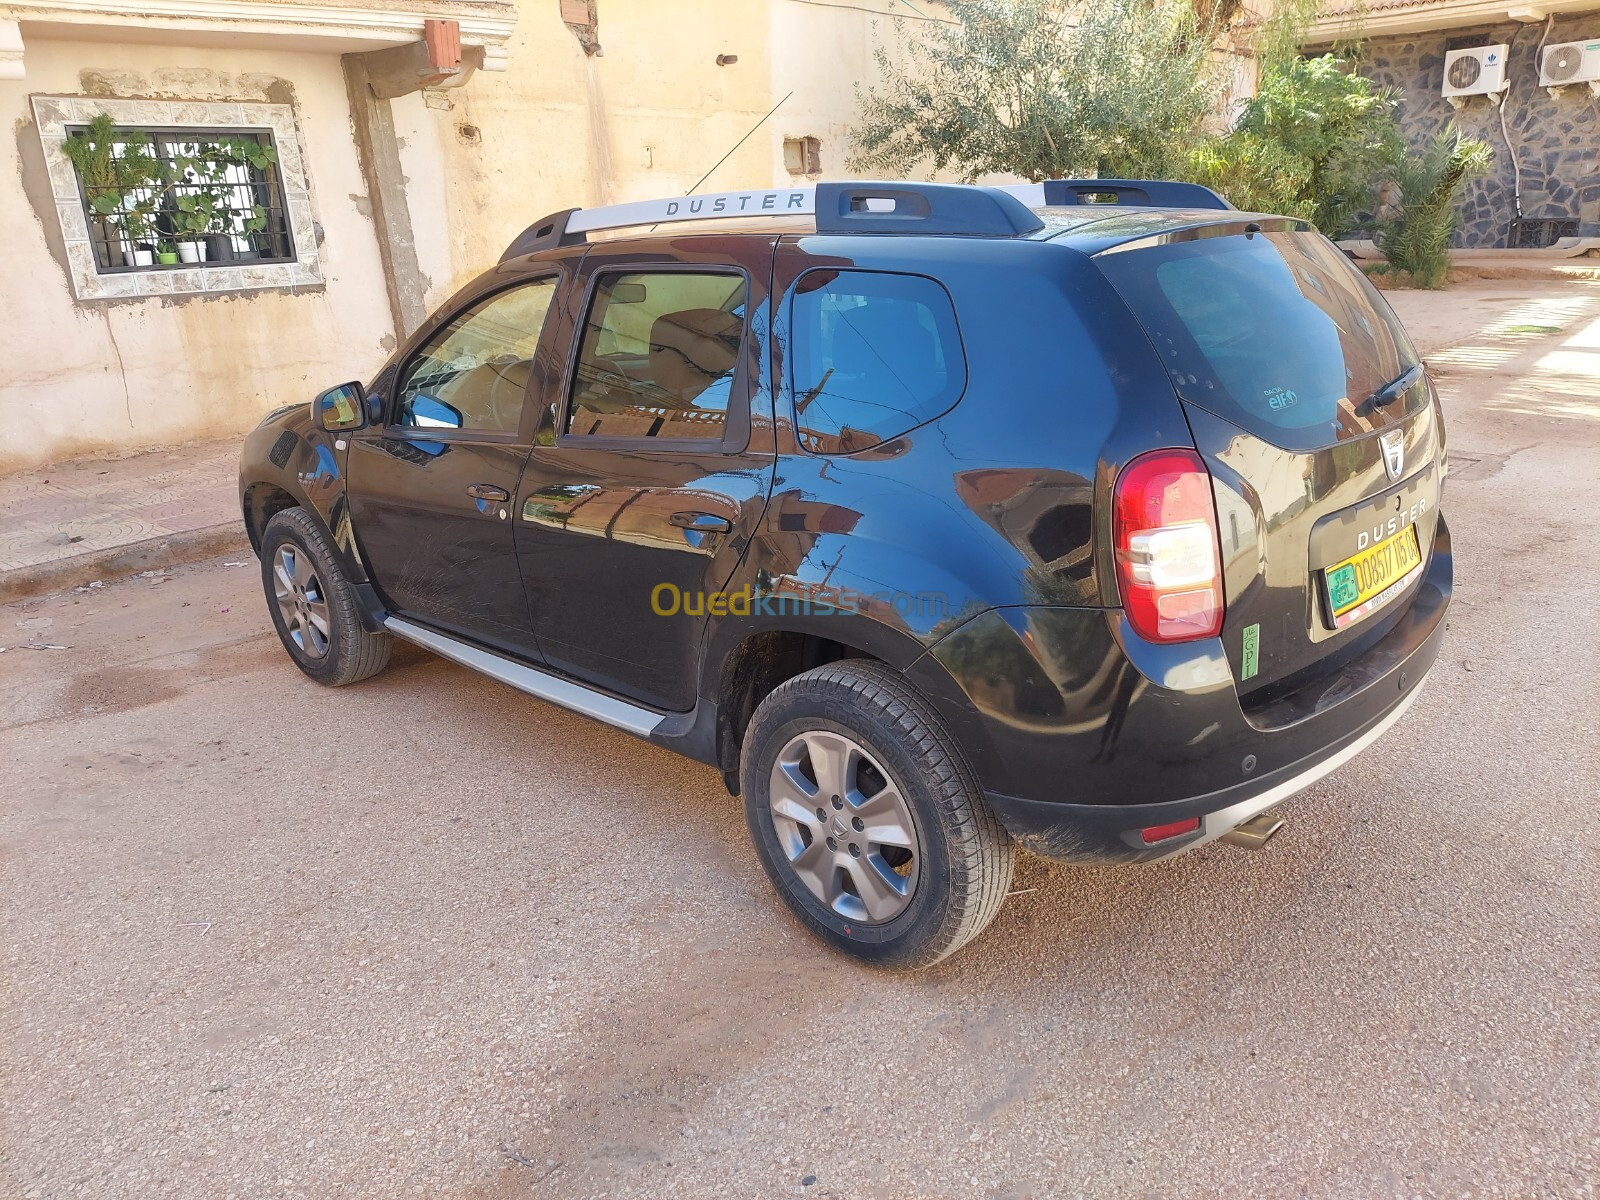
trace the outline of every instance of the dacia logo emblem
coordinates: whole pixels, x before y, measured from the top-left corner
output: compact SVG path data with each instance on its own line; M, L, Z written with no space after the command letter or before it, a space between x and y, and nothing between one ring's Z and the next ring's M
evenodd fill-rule
M1402 429L1381 434L1380 443L1385 467L1390 480L1400 479L1404 466L1405 438Z

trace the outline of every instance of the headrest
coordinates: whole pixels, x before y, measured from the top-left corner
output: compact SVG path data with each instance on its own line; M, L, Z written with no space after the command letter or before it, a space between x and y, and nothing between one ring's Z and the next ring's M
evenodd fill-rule
M742 321L739 316L717 309L690 309L664 315L655 320L651 329L649 363L654 383L671 397L688 404L715 380L732 370L737 360Z

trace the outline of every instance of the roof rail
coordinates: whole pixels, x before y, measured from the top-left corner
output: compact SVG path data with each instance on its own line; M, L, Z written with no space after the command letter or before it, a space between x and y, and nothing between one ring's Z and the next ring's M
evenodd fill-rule
M1064 179L1032 184L1009 185L999 188L1032 207L1067 206L1096 202L1085 197L1111 195L1118 204L1167 208L1191 208L1234 209L1232 205L1215 191L1202 185L1177 181L1117 179Z
M518 236L501 256L501 262L555 246L581 244L591 231L730 218L813 217L818 234L865 232L1013 237L1037 231L1043 225L1021 200L1001 189L968 185L898 182L851 182L664 198L588 209L568 209L545 217Z

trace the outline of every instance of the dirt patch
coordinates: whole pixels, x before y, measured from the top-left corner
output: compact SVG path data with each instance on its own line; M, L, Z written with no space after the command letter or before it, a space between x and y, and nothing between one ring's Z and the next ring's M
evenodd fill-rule
M179 684L180 677L177 672L142 666L111 668L75 679L61 702L62 709L67 713L103 715L133 710L183 695L186 689Z

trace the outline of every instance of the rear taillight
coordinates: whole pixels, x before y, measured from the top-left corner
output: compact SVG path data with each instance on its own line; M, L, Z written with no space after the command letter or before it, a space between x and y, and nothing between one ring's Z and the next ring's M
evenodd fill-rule
M1148 641L1177 642L1215 636L1221 631L1224 608L1219 543L1210 477L1200 456L1192 450L1173 449L1152 452L1134 459L1123 469L1116 486L1114 513L1115 556L1122 606L1133 629Z

